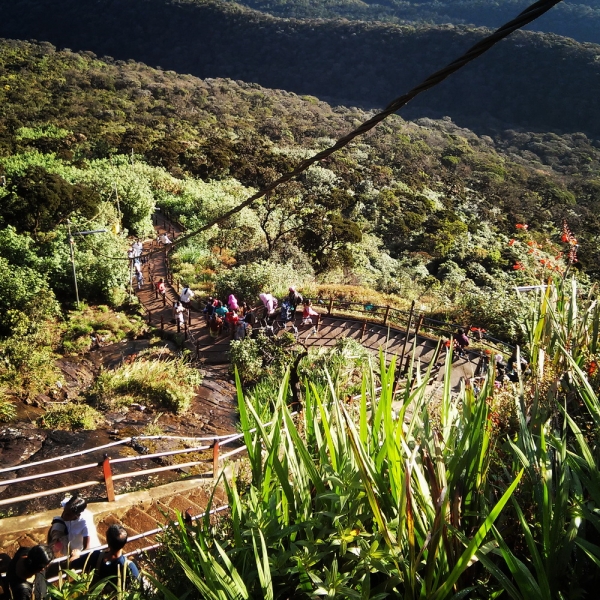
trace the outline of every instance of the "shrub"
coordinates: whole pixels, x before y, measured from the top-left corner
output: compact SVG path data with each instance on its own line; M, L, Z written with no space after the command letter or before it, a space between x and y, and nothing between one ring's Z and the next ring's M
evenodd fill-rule
M260 293L267 292L279 297L286 296L290 285L301 286L302 281L298 281L298 275L291 265L268 262L259 262L252 264L244 265L229 270L217 276L215 282L216 295L221 298L226 298L230 293L234 293L239 299L243 299L251 303L256 302Z
M85 404L66 404L64 405L56 405L45 413L40 419L41 426L51 429L58 429L73 430L77 429L92 430L98 428L104 421L102 414L92 407Z
M100 374L90 394L92 400L98 406L115 407L123 403L130 404L135 401L147 402L159 407L164 408L180 414L187 411L195 394L195 387L201 383L200 372L179 358L165 358L149 355L143 356L133 363L124 365L113 371L108 371Z

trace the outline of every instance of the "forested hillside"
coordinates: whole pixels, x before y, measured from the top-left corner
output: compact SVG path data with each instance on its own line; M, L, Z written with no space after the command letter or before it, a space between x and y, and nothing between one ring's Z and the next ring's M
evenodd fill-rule
M565 219L579 240L579 263L573 265L594 278L598 278L600 217L600 149L582 133L562 136L508 131L494 140L457 127L450 121L420 120L414 125L395 117L254 207L196 239L179 251L180 268L189 282L211 286L233 266L241 271L263 259L303 282L320 281L361 285L381 293L400 293L411 298L433 293L440 305L450 306L458 300L484 320L507 327L508 317L496 295L515 284L542 282L549 272L565 269L561 231ZM313 98L223 79L201 80L136 64L99 60L89 53L57 52L50 44L3 43L0 58L0 174L6 179L1 196L2 260L7 274L17 267L34 282L23 289L19 311L42 288L63 300L72 287L64 263L67 259L65 218L111 228L112 236L93 236L79 242L87 263L80 286L85 297L117 303L125 281L120 261L105 261L125 243L118 233L121 226L133 234L147 234L154 205L172 208L189 227L198 227L368 118L369 114L352 108L335 108ZM14 317L8 316L3 325L5 332L16 331ZM6 298L6 310L13 309L14 299Z
M0 36L23 39L33 38L76 50L84 50L125 60L132 59L201 77L224 77L319 97L337 103L367 107L382 106L464 52L485 34L485 30L451 26L412 27L341 21L302 21L274 18L236 5L213 2L173 2L162 0L123 0L119 2L80 0L18 0L3 7ZM600 124L589 116L595 111L600 93L600 46L576 43L566 38L528 32L518 32L429 93L413 101L404 114L408 116L451 116L456 122L483 133L514 126L542 132L580 132L600 137Z
M514 17L532 3L528 0L454 0L440 1L366 0L359 2L352 0L341 0L334 3L302 0L241 0L240 4L281 17L308 18L343 18L356 20L393 22L403 24L415 24L419 23L469 25L497 28ZM561 2L548 13L528 26L528 30L553 33L563 36L571 37L581 42L600 43L600 6L593 0L583 1Z

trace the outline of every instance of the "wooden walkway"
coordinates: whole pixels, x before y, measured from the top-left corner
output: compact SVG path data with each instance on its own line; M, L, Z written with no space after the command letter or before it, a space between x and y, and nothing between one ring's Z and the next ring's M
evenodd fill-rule
M435 358L436 381L441 381L446 350L437 351L438 340L424 335L415 336L410 333L405 343L406 332L396 328L345 317L329 315L322 309L319 326L302 326L299 312L293 322L298 331L298 340L306 346L333 347L339 338L346 337L356 339L366 348L378 355L381 348L389 358L395 355L400 357L404 351L403 361L406 366L413 354L424 369ZM154 283L160 279L169 282L168 257L166 251L153 240L147 240L144 244L144 253L152 251L147 262L143 267L145 283L141 290L136 292L148 315L149 322L171 336L177 334L177 327L173 322L173 305L179 296L176 282L167 283L166 304L155 292ZM210 336L201 311L191 310L186 319L186 326L178 331L182 341L200 363L225 364L229 362L228 352L231 338L224 333L216 340ZM479 353L469 352L466 358L458 358L454 361L451 386L456 390L463 379L473 377L481 357ZM155 219L155 229L158 236L166 232L172 240L182 233L177 226L159 215ZM291 330L291 322L286 329Z

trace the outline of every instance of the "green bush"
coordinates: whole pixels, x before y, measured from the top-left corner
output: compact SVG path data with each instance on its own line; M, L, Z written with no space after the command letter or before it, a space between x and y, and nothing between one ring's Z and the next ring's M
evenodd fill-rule
M257 302L259 294L263 292L279 297L287 296L289 286L301 286L303 282L298 280L298 274L290 264L280 264L263 261L230 269L218 275L215 281L215 293L220 298L225 298L232 293L240 300L245 300L252 304Z
M132 363L123 365L115 370L101 373L90 392L90 398L97 406L111 408L136 401L149 403L160 408L165 408L179 414L184 413L188 410L195 395L195 388L202 381L199 371L179 358L163 358L159 356L145 355Z
M69 404L63 405L56 405L45 413L40 419L41 426L50 429L57 429L74 430L78 429L91 430L97 429L104 421L103 415L92 407L85 404Z

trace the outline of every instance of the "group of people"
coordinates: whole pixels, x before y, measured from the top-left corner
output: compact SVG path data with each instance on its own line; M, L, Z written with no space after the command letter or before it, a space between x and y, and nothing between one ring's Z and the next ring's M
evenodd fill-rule
M244 339L256 326L257 319L256 310L246 302L239 302L234 294L230 294L225 303L217 298L209 297L203 310L210 334L215 339L224 332L229 334L233 339L238 340ZM265 321L269 323L278 316L283 323L294 320L298 306L303 305L302 325L312 325L312 317L319 315L314 309L310 300L304 300L301 294L292 285L289 289L288 295L283 301L280 308L278 299L270 293L262 293L258 295L264 308Z
M120 582L124 588L131 581L140 579L140 572L135 564L124 556L123 550L127 542L128 534L122 525L114 524L108 527L106 534L107 549L85 552L101 545L93 520L85 499L77 495L63 501L62 515L54 518L48 532L47 543L29 547L20 547L12 558L7 555L0 555L0 571L6 570L6 577L2 579L2 588L0 596L17 600L42 600L48 597L47 582L44 573L56 556L69 556L69 568L76 570L94 571L94 582L106 581L107 584Z
M141 289L144 283L144 278L142 270L143 250L143 245L140 239L136 239L133 243L128 252L128 257L133 267L136 279L138 289Z

